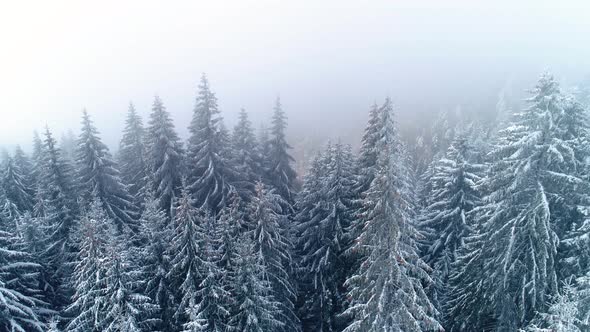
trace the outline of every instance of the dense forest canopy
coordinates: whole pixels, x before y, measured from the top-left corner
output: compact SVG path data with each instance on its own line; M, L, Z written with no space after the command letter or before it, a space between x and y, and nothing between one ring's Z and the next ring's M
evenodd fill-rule
M213 88L205 74L200 79L186 139L180 135L165 101L155 96L148 118L142 118L134 105L130 103L117 149L107 146L89 111L80 112L80 127L63 135L59 142L48 126L34 133L31 146L4 150L0 159L0 331L209 331L213 332L320 331L324 332L431 331L586 331L590 329L590 87L563 87L550 73L543 73L527 92L526 100L515 100L504 91L482 117L460 111L442 112L421 130L409 130L400 125L394 100L387 96L367 107L366 127L358 141L351 144L336 137L318 146L313 144L294 158L293 139L287 134L289 107L277 97L269 119L259 131L243 108L233 128L226 125Z

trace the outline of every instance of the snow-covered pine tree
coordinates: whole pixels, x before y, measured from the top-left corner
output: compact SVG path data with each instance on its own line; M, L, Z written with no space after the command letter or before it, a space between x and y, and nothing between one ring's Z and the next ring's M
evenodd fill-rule
M17 145L14 151L13 160L15 165L21 172L23 179L24 186L30 190L31 196L34 196L36 187L36 184L34 176L34 166L31 159L25 153L19 145Z
M264 258L260 256L260 252L255 249L255 244L250 235L252 234L242 234L237 242L237 256L236 267L231 275L232 293L236 302L230 321L231 331L252 332L283 331L285 327L280 307L280 303L275 300L272 294L273 290L268 278L264 262Z
M356 191L360 194L368 189L374 178L378 152L377 150L377 143L379 139L380 127L380 110L378 105L375 103L370 107L368 123L365 128L361 143L357 164L358 182Z
M47 234L47 226L43 217L33 217L30 212L26 212L17 222L18 244L18 249L28 254L29 261L38 265L35 278L35 285L30 293L34 295L45 302L47 298L55 298L56 289L52 285L50 272L51 270L46 259L45 255L47 248L47 242L45 241ZM45 317L54 316L59 313L46 302L41 313Z
M135 231L137 228L138 210L133 203L134 199L128 192L126 187L121 181L119 172L106 145L100 139L98 131L92 122L88 114L85 109L83 112L81 133L78 140L77 157L80 190L82 197L88 200L88 198L95 197L101 201L102 205L110 220L114 222L117 229L122 232L128 229Z
M148 179L146 158L145 131L142 120L140 116L135 109L134 105L130 103L126 119L122 138L119 145L118 159L118 163L120 167L122 181L129 186L129 193L135 197L137 203L143 203L144 197L141 197L147 187Z
M204 221L204 230L199 252L203 264L200 268L202 272L203 278L196 295L199 300L193 307L188 310L189 318L189 322L185 324L186 331L199 331L222 332L227 331L231 307L231 297L227 285L224 284L224 274L228 272L222 268L219 263L221 256L220 248L221 234L216 219L209 215Z
M248 117L248 113L242 108L239 114L239 119L234 129L232 136L232 151L233 155L232 162L236 170L238 178L235 185L242 198L247 201L253 194L255 181L262 181L262 163L257 141L253 131L251 123Z
M37 277L40 267L38 264L34 263L29 255L19 249L19 239L13 234L2 229L4 225L0 225L0 331L45 331L44 319L42 318L43 309L46 305L40 300ZM5 222L0 216L0 223Z
M32 177L34 182L39 183L41 179L41 174L43 165L44 151L44 143L39 134L36 130L33 133L33 142L31 158L32 164Z
M195 208L187 189L183 188L177 205L174 212L174 221L175 229L174 236L170 244L168 253L172 259L170 263L170 269L167 275L171 289L175 292L176 300L176 306L173 318L177 326L182 326L188 322L189 318L187 314L192 305L199 302L198 291L203 280L203 274L201 268L206 265L200 252L203 237L203 231L202 227L205 216L203 211Z
M46 200L46 208L45 215L48 228L46 258L44 259L50 269L49 273L55 294L46 294L47 299L55 310L59 310L68 303L71 291L66 280L70 273L70 266L66 263L71 261L71 256L74 251L74 242L72 236L72 231L75 226L78 208L76 192L73 181L74 175L73 167L62 157L60 149L56 147L56 142L48 128L46 128L39 177L43 191L44 200Z
M477 184L481 179L482 166L472 163L470 156L471 147L467 137L462 133L457 133L447 152L445 157L433 163L433 174L428 178L430 191L425 195L427 204L420 219L420 227L426 234L423 260L433 268L435 281L433 292L430 296L437 309L442 309L441 305L446 302L447 283L452 264L455 260L457 251L463 242L463 238L469 233L468 217L471 211L480 204L480 194L477 188Z
M169 113L166 110L160 98L156 96L152 108L146 134L147 157L148 173L151 174L151 186L155 196L160 201L160 206L170 218L174 200L180 192L181 187L183 148Z
M26 176L22 170L12 157L9 157L5 164L5 169L0 174L2 174L2 180L1 185L3 186L6 197L7 200L15 205L19 213L21 214L27 211L31 211L33 207L33 191L27 184Z
M299 196L297 207L300 212L295 219L298 223L300 244L298 246L300 250L302 277L300 282L302 291L300 297L305 300L301 314L304 330L315 331L337 331L341 329L337 317L342 310L345 302L344 282L347 274L347 261L342 255L348 241L346 230L352 224L355 177L354 173L355 161L350 148L339 143L335 145L328 145L325 153L317 158L304 184L303 189Z
M100 296L105 300L100 303L100 330L106 332L131 332L152 331L160 323L156 316L159 307L152 303L150 297L136 292L142 276L139 267L131 261L130 253L124 244L127 238L126 234L120 234L111 227L108 237L105 255L101 262L105 273L99 283L104 289Z
M218 213L223 206L230 188L230 183L234 174L226 151L229 147L224 145L227 143L217 102L215 95L210 89L207 77L203 74L201 79L193 117L189 128L190 136L187 150L188 166L188 188L198 208L210 209L214 214Z
M231 191L228 197L228 203L220 212L218 218L218 228L221 236L219 250L219 260L218 264L225 273L224 280L226 286L230 285L229 275L235 268L235 263L237 258L236 243L240 234L244 233L245 231L253 229L249 222L245 220L245 213L242 211L243 207L241 198L235 191Z
M354 245L353 250L362 252L364 257L358 271L346 280L352 302L344 314L352 316L352 322L343 330L347 332L362 331L434 331L443 329L435 318L436 310L424 292L423 285L431 281L427 273L427 266L418 256L415 241L417 235L410 217L408 195L405 191L405 171L400 163L401 156L400 145L393 122L393 106L389 97L380 109L378 126L379 138L376 145L377 159L375 176L369 188L363 195L362 232Z
M588 207L588 190L576 188L579 196L577 201L571 201L559 210L554 212L560 220L556 224L556 232L561 241L558 249L559 261L558 274L561 280L565 280L572 276L577 277L584 275L590 268L590 240L587 236L590 226L587 217L589 210L582 207ZM562 129L562 139L567 142L572 148L576 157L579 161L576 172L578 176L586 181L590 181L590 143L590 124L588 110L575 100L568 97L564 102L564 111L559 122Z
M301 327L298 319L294 312L294 301L296 296L292 278L292 271L293 261L292 256L293 246L290 240L289 220L282 207L287 206L280 194L275 193L274 189L269 190L260 182L256 184L255 193L249 206L250 220L256 225L253 231L255 242L255 250L266 270L267 277L271 284L274 298L280 303L281 319L285 324L284 331L299 331Z
M454 307L454 311L471 317L489 315L496 328L502 330L515 330L526 325L537 311L544 311L549 298L558 292L557 261L558 230L565 221L559 213L577 208L576 204L582 204L582 192L587 191L588 185L578 174L579 165L573 145L561 135L565 129L561 121L564 111L564 102L557 83L551 75L543 74L533 90L526 109L514 115L510 126L500 134L498 145L491 154L494 160L489 176L484 184L490 191L484 211L476 222L485 228L478 236L482 237L482 252L477 255L484 261L477 264L484 267L476 269L482 274L472 279L486 283L483 293L462 291L461 287L471 287L474 281L463 281L455 293L465 297ZM479 300L472 297L486 298L491 302L483 307L472 306ZM491 312L482 312L482 308L491 308ZM459 268L465 270L469 265Z
M291 164L294 160L289 153L291 146L287 143L285 130L287 126L287 118L285 113L282 108L280 98L277 97L273 111L271 131L271 136L269 142L269 149L268 154L263 155L267 160L267 164L268 180L285 202L292 206L294 204L297 175Z
M82 218L77 234L78 238L78 251L73 274L71 280L72 286L75 291L72 298L72 302L64 311L63 315L70 319L64 331L71 332L98 332L103 330L100 324L105 314L101 309L109 299L104 297L104 289L105 268L102 261L105 257L108 244L109 231L108 227L109 221L98 199L95 199Z
M138 251L137 258L142 271L142 282L140 286L143 294L150 297L152 302L158 306L158 311L157 316L160 320L153 330L162 331L170 331L174 330L174 322L173 318L175 306L173 297L173 293L167 278L167 274L170 268L170 262L171 258L167 250L172 238L172 227L167 221L166 214L159 208L159 201L154 196L152 192L148 191L145 198L145 207L140 220L139 231L136 235L140 240L141 245Z

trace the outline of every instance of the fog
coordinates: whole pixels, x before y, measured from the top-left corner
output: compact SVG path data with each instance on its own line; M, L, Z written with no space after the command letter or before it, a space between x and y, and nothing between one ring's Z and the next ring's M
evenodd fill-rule
M356 139L364 126L368 106L391 95L397 106L400 120L406 127L419 127L440 111L458 106L470 112L485 112L493 107L499 91L507 85L517 97L545 69L551 70L564 84L574 83L586 75L590 59L588 12L590 5L583 1L497 1L490 3L471 1L207 1L63 1L4 1L0 6L0 90L2 94L0 129L0 146L20 144L28 149L33 131L48 125L57 135L70 128L77 132L82 109L86 108L93 117L107 144L116 149L129 101L144 115L148 114L154 95L159 95L173 115L178 130L185 138L200 74L207 73L229 127L242 106L249 112L256 126L269 118L274 99L280 95L289 118L290 134L295 140L301 137Z

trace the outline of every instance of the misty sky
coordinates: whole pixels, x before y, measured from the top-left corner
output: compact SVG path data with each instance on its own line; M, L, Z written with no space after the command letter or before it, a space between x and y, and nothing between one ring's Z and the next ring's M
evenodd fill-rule
M293 131L316 135L345 136L363 127L369 105L389 95L393 97L402 116L408 118L460 104L476 108L495 96L510 78L518 88L530 85L544 68L551 69L561 79L576 80L587 74L590 62L590 4L586 1L484 1L373 1L97 1L0 1L0 88L2 99L0 110L0 145L30 145L33 130L49 125L58 137L67 128L78 129L82 108L87 108L111 148L118 142L128 104L132 100L143 115L147 115L155 94L160 95L168 109L173 113L178 130L184 137L193 107L200 72L207 72L226 121L231 126L240 106L249 110L256 125L270 115L274 98L280 94Z

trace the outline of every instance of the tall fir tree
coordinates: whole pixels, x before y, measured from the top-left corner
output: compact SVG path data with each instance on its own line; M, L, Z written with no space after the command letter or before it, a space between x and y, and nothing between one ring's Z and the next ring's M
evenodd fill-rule
M106 145L100 140L98 131L92 122L88 113L84 109L82 120L82 127L80 136L78 140L77 157L80 191L82 196L86 199L93 197L100 199L104 209L109 217L115 224L120 233L126 229L137 230L137 225L138 213L137 208L133 203L134 199L128 192L126 187L121 181L119 172Z
M272 294L273 290L267 276L266 268L264 262L264 258L260 256L260 252L255 249L255 243L249 234L244 234L239 237L237 244L237 258L235 270L231 273L232 287L232 293L236 302L230 321L231 331L252 332L281 331L285 329L285 323L282 317L280 303L275 300Z
M273 291L273 295L280 304L280 308L285 331L297 331L301 329L300 323L294 311L294 302L296 298L296 290L293 283L293 273L292 268L294 261L292 257L293 245L290 239L290 228L288 217L283 208L286 204L280 195L258 183L256 187L256 193L249 205L250 218L256 226L253 231L255 242L255 249L266 269L267 277L271 284Z
M564 111L564 100L557 83L551 75L545 73L531 92L527 108L514 115L510 126L500 134L498 145L492 153L494 162L485 184L489 192L477 223L484 226L480 232L482 249L477 256L480 274L475 276L468 269L469 265L459 266L457 274L470 276L462 280L453 292L462 296L453 301L452 311L458 324L467 324L461 317L470 317L475 320L489 320L498 330L514 330L525 326L537 311L545 311L548 299L558 292L557 253L559 240L557 232L571 220L563 219L564 211L573 211L588 204L587 193L588 183L577 174L581 163L576 157L574 146L562 136L566 128L562 122ZM482 292L465 292L463 287L469 287L474 283L486 284ZM490 301L486 306L473 306L478 300L475 295Z
M156 96L154 100L146 134L147 156L146 160L151 178L151 186L155 196L159 200L161 208L170 216L173 203L178 196L181 188L183 148L171 118L160 98Z
M71 282L75 291L72 297L72 302L64 311L64 315L69 318L65 331L72 332L95 332L102 331L101 323L106 313L101 310L107 300L104 296L104 289L105 267L102 262L107 252L109 233L108 225L109 221L98 199L95 199L81 220L79 233L77 233L79 250L72 275Z
M78 210L77 196L73 181L74 171L72 165L62 158L60 149L56 147L56 142L48 128L46 128L39 178L43 189L46 202L46 208L45 215L48 228L46 258L53 288L55 292L46 296L55 309L59 310L69 302L71 289L66 281L72 268L66 263L70 261L75 250L75 245L72 232L75 227Z
M105 300L101 304L100 312L103 316L100 321L101 331L110 332L132 332L151 331L160 323L156 315L159 307L152 303L150 297L138 292L138 285L141 281L143 276L138 266L131 261L130 251L124 244L127 239L126 235L111 233L108 238L107 249L101 263L104 267L104 273L103 278L100 282L104 288L102 296Z
M211 210L215 214L219 212L225 203L231 184L232 178L235 174L227 157L227 134L224 130L220 113L218 109L216 96L210 89L207 77L203 74L201 78L195 109L189 130L190 136L187 149L188 153L188 188L197 207Z
M443 329L435 318L436 310L425 293L423 285L431 281L427 273L427 266L418 256L415 240L417 235L410 212L411 203L405 188L405 172L401 163L402 157L400 144L393 121L393 105L388 98L380 110L377 125L379 136L375 147L378 151L375 176L369 188L363 195L363 228L353 250L363 252L363 259L357 272L348 278L346 282L352 302L344 314L352 316L352 322L343 330L347 332L362 331L434 331Z
M430 191L426 194L427 200L427 205L422 214L419 227L426 233L425 248L423 258L434 270L433 276L435 280L433 292L430 297L439 310L446 301L447 286L451 265L456 259L456 254L463 242L464 237L469 234L468 219L472 210L480 204L480 195L477 185L481 178L483 167L473 163L470 159L471 147L466 136L460 133L455 137L448 150L445 157L434 163L433 173L429 180Z
M5 168L2 173L2 183L7 200L14 204L19 212L21 214L28 211L32 211L33 207L33 190L28 185L26 176L20 166L13 157L9 157L5 164Z
M254 134L251 123L248 117L248 113L243 109L240 110L238 122L234 128L232 136L232 146L233 158L232 162L236 169L238 177L235 186L243 199L248 200L253 195L254 189L254 184L258 181L262 181L262 162L257 140Z
M343 256L348 240L346 231L352 223L355 178L354 170L355 160L349 148L339 144L327 146L326 152L316 159L305 181L297 203L298 214L296 218L300 242L298 246L300 251L302 276L300 282L300 297L305 300L300 315L305 331L337 331L342 329L341 320L338 316L342 311L345 300L344 282L347 275L347 259Z
M231 307L231 297L228 285L224 284L224 273L228 273L220 265L221 253L220 249L221 235L217 221L212 217L208 217L204 222L204 231L200 253L203 264L201 268L203 279L197 292L197 297L201 300L189 309L189 322L184 326L190 331L200 331L223 332L227 331Z
M121 178L124 183L129 186L129 193L136 198L136 202L143 203L143 195L148 183L148 166L146 160L146 135L142 120L140 116L137 112L133 104L130 103L128 111L122 138L119 145L118 160L121 172Z
M148 191L145 198L145 207L140 220L139 231L136 235L142 245L138 249L137 261L138 261L142 271L141 279L144 280L140 286L143 294L149 296L154 304L158 305L158 312L156 315L159 320L154 328L155 330L164 331L172 331L175 325L173 319L175 304L173 297L174 293L167 277L167 274L170 269L171 256L167 249L172 239L172 226L167 222L167 218L164 212L160 209L158 200L155 199L152 193Z
M203 237L203 222L206 218L204 212L195 208L187 189L183 189L174 213L174 218L175 232L169 247L169 254L173 257L170 263L170 268L167 277L170 281L171 287L174 290L176 298L176 306L174 315L174 319L177 326L182 326L189 322L188 312L195 304L199 302L198 291L203 280L202 267L206 265L200 253Z
M2 229L4 225L1 224L0 231L0 331L45 331L44 317L42 315L45 304L39 297L39 291L37 287L38 282L36 277L39 270L40 266L32 261L30 255L18 249L18 238L13 234ZM0 217L0 224L5 221Z
M264 155L268 158L267 163L268 179L270 183L277 191L284 201L292 206L294 204L297 175L291 164L295 159L288 152L292 147L287 143L286 136L287 118L285 113L282 108L280 98L277 98L273 110L272 122L270 139L268 143L269 147L268 155Z

